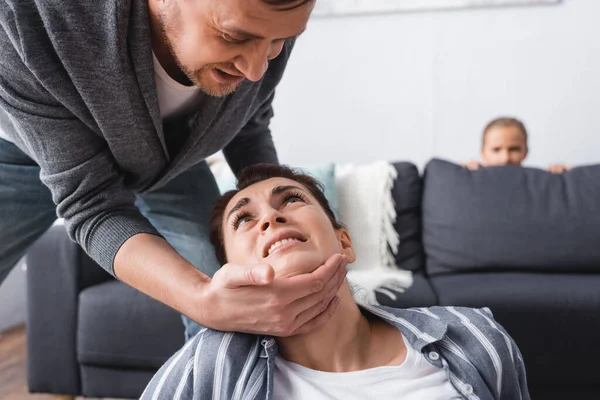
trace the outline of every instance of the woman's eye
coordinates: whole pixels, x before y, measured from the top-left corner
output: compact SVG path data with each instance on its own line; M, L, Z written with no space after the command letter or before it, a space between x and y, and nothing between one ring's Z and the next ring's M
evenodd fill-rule
M233 223L234 229L236 230L243 224L247 222L251 221L251 219L250 215L241 215L237 217L236 217Z
M238 224L238 227L243 224L249 221L249 217L244 217L239 220L237 226Z
M286 196L284 203L287 204L299 202L305 202L304 198L298 195L291 195L287 197Z

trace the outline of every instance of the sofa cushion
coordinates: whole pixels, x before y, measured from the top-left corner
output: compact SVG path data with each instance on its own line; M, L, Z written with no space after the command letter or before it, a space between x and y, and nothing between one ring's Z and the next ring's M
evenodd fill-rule
M433 159L426 167L424 177L423 214L423 240L426 257L427 273L433 274L459 270L465 271L479 269L500 270L546 270L572 272L599 269L600 265L600 178L600 165L580 167L559 175L537 169L512 166L481 168L474 172L453 163Z
M156 370L184 344L184 329L180 315L165 305L118 281L110 281L84 289L80 294L78 315L77 350L78 361L82 364L117 368L136 368Z
M81 387L81 394L86 398L91 398L104 399L108 398L115 399L139 399L147 385L155 374L155 370L139 369L124 369L86 365L82 365L80 369Z
M528 380L531 386L565 386L570 385L578 387L598 386L598 369L595 362L600 356L600 346L595 345L600 334L600 274L484 273L438 275L430 279L441 305L448 306L489 307L497 320L508 332L520 348L526 365Z
M397 176L392 191L397 217L394 227L399 236L400 242L398 248L398 252L395 257L397 267L401 269L416 271L424 270L424 260L423 249L421 239L421 216L422 182L418 169L415 165L407 162L397 162L392 164L396 168Z

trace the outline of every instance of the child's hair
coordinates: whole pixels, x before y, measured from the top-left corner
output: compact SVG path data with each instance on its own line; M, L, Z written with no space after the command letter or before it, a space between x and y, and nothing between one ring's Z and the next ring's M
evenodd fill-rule
M501 117L493 120L488 123L485 127L483 131L482 140L482 149L485 145L486 136L489 130L496 127L515 127L523 134L526 145L528 136L527 131L523 123L519 120L515 118L509 117Z
M323 186L319 181L312 177L295 170L287 166L267 164L256 164L243 169L239 176L236 189L228 191L219 198L214 204L210 218L210 239L215 251L217 258L222 265L227 262L227 257L225 251L223 240L223 217L227 206L231 199L240 191L256 183L273 178L287 178L303 185L318 202L329 219L334 229L339 229L344 227L336 218L323 191Z

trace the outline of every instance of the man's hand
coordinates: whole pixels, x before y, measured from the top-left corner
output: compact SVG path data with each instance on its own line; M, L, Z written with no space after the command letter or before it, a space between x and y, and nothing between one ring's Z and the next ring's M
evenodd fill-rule
M274 278L274 272L271 266L265 264L251 265L225 264L199 292L194 305L201 309L201 316L196 316L192 311L186 315L208 327L224 331L233 331L276 336L286 336L309 332L325 324L333 314L339 303L339 299L336 295L346 276L346 258L339 254L332 256L321 266L311 273L290 277Z
M479 162L473 160L463 163L460 164L461 166L466 168L470 170L475 170L479 169L480 165Z

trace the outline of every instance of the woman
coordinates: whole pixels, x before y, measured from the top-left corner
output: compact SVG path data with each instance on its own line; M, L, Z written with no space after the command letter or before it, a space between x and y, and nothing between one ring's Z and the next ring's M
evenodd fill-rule
M346 282L338 292L338 305L327 324L312 333L273 338L242 333L228 333L204 329L192 339L160 369L143 394L142 399L369 399L529 399L524 364L516 344L494 320L489 310L452 307L434 307L426 309L394 309L380 306L356 305L350 287ZM327 260L334 262L343 256L351 263L355 258L351 239L346 229L336 220L318 183L312 178L282 166L258 165L245 170L239 178L238 189L225 194L214 207L211 222L211 238L220 262L270 264L277 278L310 273Z

